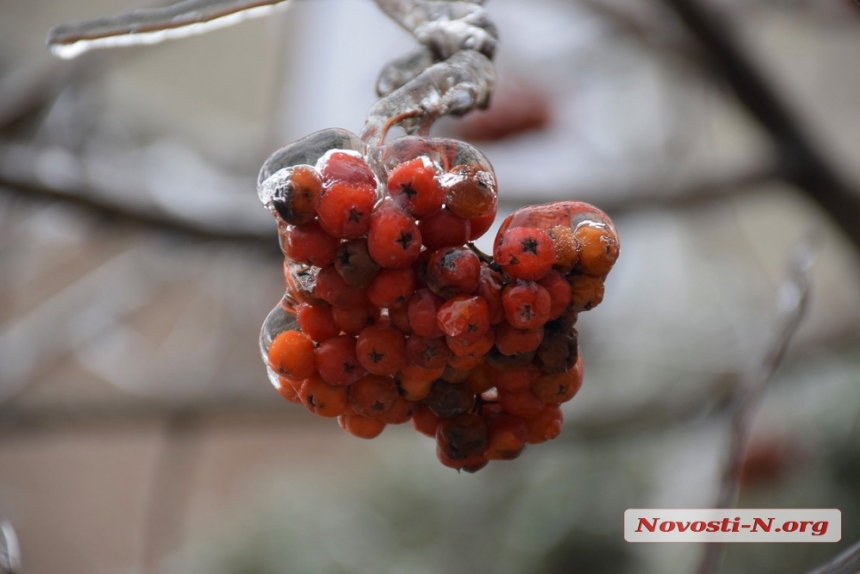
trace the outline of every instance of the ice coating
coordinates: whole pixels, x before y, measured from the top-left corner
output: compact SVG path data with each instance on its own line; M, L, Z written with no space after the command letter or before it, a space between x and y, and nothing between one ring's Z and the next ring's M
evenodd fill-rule
M273 385L277 388L279 387L278 377L268 365L268 355L271 344L275 337L280 333L284 331L298 329L298 324L294 314L288 310L290 305L286 297L276 306L272 309L266 318L262 326L259 339L259 343L261 354L264 364L266 364L269 378Z
M363 156L367 154L367 147L356 134L341 128L329 128L311 134L281 148L268 157L261 168L258 178L258 192L263 183L270 177L282 169L302 164L315 165L329 150L351 150Z

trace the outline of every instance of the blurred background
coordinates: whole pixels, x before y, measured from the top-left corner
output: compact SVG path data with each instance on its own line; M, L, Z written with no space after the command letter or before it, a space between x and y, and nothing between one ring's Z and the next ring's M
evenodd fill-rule
M365 572L666 573L695 571L702 549L694 545L631 545L623 540L622 518L625 508L712 506L729 441L730 400L762 363L780 325L779 295L788 280L787 262L796 244L815 240L809 307L756 412L741 478L740 507L841 508L844 534L840 544L739 544L730 546L718 572L807 572L860 539L860 146L860 5L850 0L496 0L485 4L499 28L498 86L491 110L437 123L436 133L475 141L497 168L503 215L526 203L572 198L592 202L614 217L624 246L601 307L582 316L578 325L586 376L582 392L565 407L565 430L557 441L529 448L517 461L492 464L475 475L458 474L436 462L434 442L403 425L365 442L281 399L268 382L256 343L261 324L284 290L274 219L257 203L255 180L260 164L274 149L320 128L338 126L358 131L374 98L375 77L385 62L415 47L414 41L367 0L291 0L281 13L196 37L145 47L92 52L69 62L50 56L44 38L54 25L146 7L146 0L0 1L0 528L8 548L17 539L24 574Z

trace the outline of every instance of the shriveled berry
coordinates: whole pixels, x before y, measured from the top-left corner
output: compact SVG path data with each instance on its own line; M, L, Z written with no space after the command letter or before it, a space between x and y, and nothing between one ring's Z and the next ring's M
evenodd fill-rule
M519 281L504 288L502 299L506 320L514 327L521 329L532 329L542 327L548 320L552 304L550 295L546 289L534 282L523 282Z
M469 385L450 383L438 378L434 383L428 395L423 401L426 406L438 416L444 418L448 418L469 412L474 404L475 400L475 395Z
M268 355L269 364L274 371L279 374L295 380L305 379L313 374L316 370L313 359L314 344L307 335L299 331L288 330L280 333L274 338L269 348Z
M547 329L544 338L535 355L535 363L545 374L556 374L565 372L574 365L578 357L578 343L576 330L572 329L566 333L558 331L551 331Z
M368 249L373 260L383 268L393 268L406 267L414 262L421 250L422 246L421 233L413 217L394 205L384 204L373 212L367 238Z
M317 221L312 221L302 225L288 228L284 245L286 257L294 262L324 267L330 265L335 259L339 243L338 239L324 231Z
M531 363L535 356L535 351L529 352L518 353L514 355L504 355L494 346L490 351L488 351L486 357L487 363L495 369L500 370L512 369L522 367Z
M502 292L506 283L502 274L482 264L481 268L479 285L475 292L475 294L480 296L486 300L488 304L490 313L490 321L492 325L496 325L504 321L504 309L502 303ZM569 284L566 284L569 290Z
M391 197L416 219L421 219L436 213L441 210L445 199L445 191L438 180L438 168L428 157L419 157L401 164L394 168L388 176L388 190Z
M538 228L522 227L517 227L506 230L494 249L494 257L497 263L501 265L506 274L516 279L529 280L539 280L547 274L555 263L556 255L551 237L544 231Z
M360 379L366 372L357 359L355 348L356 340L353 336L339 335L323 342L314 350L314 357L317 370L324 381L332 385L349 385Z
M361 365L370 373L378 375L393 375L405 365L406 359L406 343L404 335L394 327L382 325L367 327L358 335L356 346L356 354Z
M379 265L375 262L368 251L367 240L363 238L342 242L338 247L334 263L335 269L347 285L361 289L367 288L380 269Z
M460 246L469 241L471 230L469 221L454 214L445 208L436 213L418 221L418 227L420 231L423 244L431 251L447 247Z
M437 427L436 434L437 443L447 459L454 461L463 461L470 458L483 455L487 445L487 425L483 418L475 414L467 413L442 420Z
M360 237L368 231L371 221L371 215L376 198L376 192L374 188L367 186L359 186L355 187L342 183L337 183L328 188L323 194L318 207L318 215L321 226L331 235L338 238L353 239Z

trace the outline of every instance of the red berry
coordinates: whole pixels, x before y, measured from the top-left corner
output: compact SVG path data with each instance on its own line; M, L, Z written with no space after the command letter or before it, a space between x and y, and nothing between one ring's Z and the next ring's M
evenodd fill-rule
M319 169L324 184L329 187L337 183L345 183L349 185L376 188L377 180L372 170L358 152L342 150L328 152L321 159Z
M289 228L286 234L286 239L284 243L284 249L287 258L294 262L324 267L331 264L335 258L340 241L323 230L317 221L312 221L303 225Z
M348 407L345 413L338 417L338 422L341 428L359 438L371 439L375 438L381 434L387 424L376 418L366 417L357 413Z
M513 326L520 329L529 329L540 328L548 321L551 308L551 299L548 291L538 284L533 282L518 282L509 285L504 289L502 301L507 321Z
M408 320L412 332L420 336L429 337L440 337L445 335L437 324L437 312L445 300L426 288L421 288L413 294L408 303Z
M366 290L357 289L346 284L342 278L337 272L334 266L329 266L321 270L317 276L315 291L316 296L335 307L347 308L361 306L365 304L368 299Z
M346 388L342 386L334 386L327 384L318 374L304 380L298 392L301 401L309 410L318 415L326 417L335 417L341 415L347 408L347 395Z
M521 227L507 229L494 249L494 257L496 261L508 275L516 279L529 280L538 280L544 277L556 262L556 254L552 238L545 231L535 228Z
M469 240L471 231L469 221L452 213L445 208L436 213L419 221L418 226L420 231L423 244L431 251L447 247L461 246Z
M450 352L443 339L424 337L413 335L407 341L406 348L407 361L409 365L416 366L425 369L445 369Z
M553 269L542 279L537 282L549 292L551 300L551 307L549 316L550 320L558 319L567 309L571 300L571 291L569 282L565 278L559 271Z
M492 226L495 221L497 213L497 206L494 206L494 209L489 213L485 215L470 219L469 221L470 225L470 231L469 240L474 241L484 235Z
M355 348L356 338L346 335L341 335L327 340L321 343L314 352L314 357L317 370L324 381L332 385L350 385L365 375L365 370L358 361Z
M368 301L361 305L350 307L334 307L332 313L335 324L340 330L349 335L356 336L367 327L375 324L379 320L380 314L380 309Z
M332 307L324 303L302 303L297 308L296 317L301 330L309 336L314 341L318 343L330 338L336 336L340 333L340 329L335 325L332 311Z
M581 358L578 358L573 368L563 372L555 374L544 374L532 382L530 387L533 394L546 403L557 404L569 401L575 396L582 386L583 378L583 368Z
M388 190L391 197L416 219L422 219L441 210L445 197L445 191L439 182L437 167L427 157L421 157L400 164L391 171L388 178Z
M358 360L363 367L370 373L378 375L393 375L402 368L406 360L406 343L404 335L398 329L388 326L372 326L364 329L358 336L356 346L356 352Z
M498 325L495 330L496 336L495 344L497 349L504 355L514 355L527 352L536 351L540 345L544 337L544 329L540 327L532 329L518 329L512 326L509 323L505 322Z
M373 260L383 268L395 268L408 266L415 261L422 248L421 235L419 229L412 216L403 211L398 207L386 203L373 212L367 238L368 249Z
M409 267L393 269L382 269L373 280L367 290L367 296L376 306L388 308L406 306L409 299L416 289L416 280L414 271Z
M348 398L350 406L360 415L373 418L377 418L392 408L399 397L397 388L392 378L383 376L369 374L364 376L348 387Z
M331 235L338 238L355 239L366 233L369 229L372 210L377 198L374 188L367 186L359 186L355 187L342 183L336 183L326 190L320 201L318 209L318 215L321 226Z
M412 418L413 424L417 431L428 436L435 438L437 428L441 418L434 413L425 405L418 404L415 407Z
M434 251L429 259L427 264L425 280L429 288L438 295L445 298L449 298L457 294L471 294L477 289L480 282L481 263L477 256L470 250L464 247L451 247Z
M459 341L467 344L477 341L490 329L489 307L486 300L478 296L462 295L456 295L439 307L437 314L437 325L447 336L460 339Z

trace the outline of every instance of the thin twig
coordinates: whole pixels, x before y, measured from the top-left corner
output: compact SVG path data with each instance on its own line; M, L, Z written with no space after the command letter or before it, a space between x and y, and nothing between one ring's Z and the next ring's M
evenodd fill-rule
M743 462L747 449L751 428L765 389L782 361L789 345L795 335L807 308L809 296L810 270L815 257L815 245L811 239L801 243L795 250L790 261L787 281L781 288L781 307L774 340L762 360L740 385L733 402L728 451L722 470L719 490L713 508L734 508L737 503ZM701 574L710 574L716 571L724 548L720 542L706 545L697 572Z
M49 32L47 41L54 54L64 58L73 58L90 49L110 47L152 44L168 39L179 38L234 24L246 18L269 15L287 0L185 0L169 6L149 9L141 9L115 16L59 25Z

